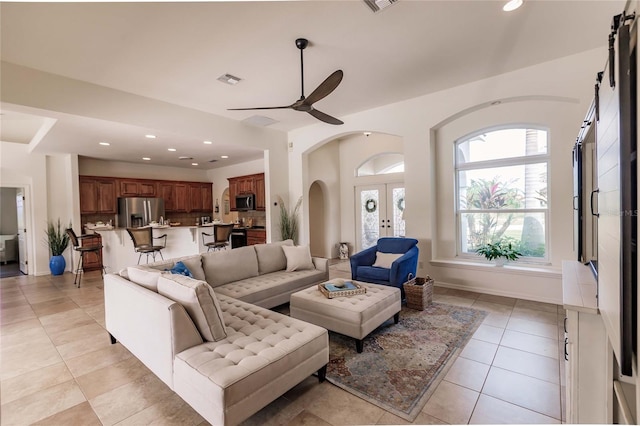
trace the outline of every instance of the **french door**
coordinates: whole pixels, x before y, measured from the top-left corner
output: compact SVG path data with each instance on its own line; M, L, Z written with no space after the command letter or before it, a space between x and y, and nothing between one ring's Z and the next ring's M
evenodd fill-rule
M355 188L356 222L356 250L360 251L375 245L378 239L385 236L398 237L405 235L405 222L403 216L405 200L405 191L403 182L393 184L386 184L359 186Z

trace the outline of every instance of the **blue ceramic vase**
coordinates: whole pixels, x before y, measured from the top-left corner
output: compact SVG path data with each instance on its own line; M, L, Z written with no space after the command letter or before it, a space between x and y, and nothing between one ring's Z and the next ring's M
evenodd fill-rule
M66 262L64 256L60 255L55 256L51 257L49 265L50 267L51 274L55 276L56 275L62 275L64 272L66 266Z

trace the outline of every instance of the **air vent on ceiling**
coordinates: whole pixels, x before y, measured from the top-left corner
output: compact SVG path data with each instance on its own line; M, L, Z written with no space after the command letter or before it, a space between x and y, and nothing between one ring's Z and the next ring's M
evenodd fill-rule
M211 163L214 163L218 161L217 159L212 159L207 162Z
M235 85L241 81L241 78L232 75L227 73L217 78L217 80L230 85Z
M397 2L399 0L364 0L365 4L375 13L380 11Z
M243 123L255 126L261 127L265 127L273 124L279 122L276 120L272 119L272 118L260 115L254 115L252 116L242 120Z
M193 157L185 156L181 156L177 159L182 160L193 160Z

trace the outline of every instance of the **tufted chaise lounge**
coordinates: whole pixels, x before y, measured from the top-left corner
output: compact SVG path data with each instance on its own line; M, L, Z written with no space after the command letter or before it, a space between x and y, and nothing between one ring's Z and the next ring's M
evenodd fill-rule
M116 339L209 422L214 425L235 425L249 417L312 374L318 372L319 379L323 380L329 358L328 334L326 329L226 295L223 291L235 293L232 282L242 283L237 291L250 298L247 288L252 288L249 277L231 273L220 279L238 278L223 284L216 278L215 263L210 261L204 269L195 274L206 274L214 283L212 292L219 306L227 337L208 342L188 306L163 296L160 282L178 279L166 272L145 270L133 267L118 274L106 274L104 280L106 327L115 343ZM302 282L297 285L309 285L310 272L292 273L287 281L283 271L277 271L269 278L247 266L255 262L250 250L239 251L231 250L234 256L243 253L249 255L247 261L240 263L246 274L255 275L255 279L264 284L253 288L262 290L258 301L270 305L286 295L286 299L296 284L292 284L296 277ZM223 251L207 253L202 256L220 255L227 267L231 264ZM268 269L277 267L274 256L263 256L262 260L272 260ZM207 288L206 282L180 276L183 281L196 282ZM194 270L193 257L183 258ZM314 279L326 279L325 272ZM277 282L283 287L279 292L276 286ZM278 244L273 244L269 249L278 248ZM265 255L268 248L261 246Z

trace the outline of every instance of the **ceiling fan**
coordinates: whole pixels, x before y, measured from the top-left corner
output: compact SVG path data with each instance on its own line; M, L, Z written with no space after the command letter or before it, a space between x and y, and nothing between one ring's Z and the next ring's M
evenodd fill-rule
M251 110L274 109L286 109L290 108L299 111L306 112L318 119L329 124L338 125L344 124L343 121L333 117L314 108L313 104L333 92L340 83L343 77L343 71L339 70L335 71L328 77L307 97L304 96L303 52L308 45L308 39L300 38L295 41L296 46L300 51L301 84L302 88L301 98L292 104L284 106L266 107L240 108L231 108L228 110Z

